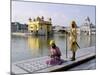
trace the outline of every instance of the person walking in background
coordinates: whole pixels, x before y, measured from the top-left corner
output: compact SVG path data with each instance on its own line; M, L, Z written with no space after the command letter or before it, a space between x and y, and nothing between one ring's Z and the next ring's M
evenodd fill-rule
M57 65L58 63L58 65L62 63L61 56L61 51L60 50L56 45L54 40L51 40L50 43L50 56L49 54L50 58L51 59L46 62L46 63L50 65Z
M75 21L72 21L71 24L69 35L69 43L70 47L69 47L72 52L72 56L71 60L74 61L75 60L76 52L79 46L78 47L77 40L77 29L76 31L77 26Z

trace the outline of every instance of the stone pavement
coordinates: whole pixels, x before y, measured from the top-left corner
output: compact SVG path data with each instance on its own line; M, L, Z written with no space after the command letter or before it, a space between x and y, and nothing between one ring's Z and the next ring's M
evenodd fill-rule
M46 62L47 59L48 61L49 57L48 56L39 58L33 59L31 59L19 62L13 64L20 68L24 70L25 70L25 71L30 73L35 72L39 70L44 69L50 67L51 67L51 65L47 65Z
M76 54L76 60L74 61L70 61L71 53L72 52L68 51L68 58L66 58L64 54L62 57L62 59L66 61L61 65L54 65L56 66L48 65L46 64L46 60L50 59L49 58L48 56L38 58L32 59L24 60L14 63L12 63L12 70L11 68L12 71L11 72L15 74L31 73L46 72L56 71L60 71L62 68L62 71L65 67L66 69L74 64L84 60L91 57L95 56L96 54L95 46L91 47L85 48L82 49L79 49Z

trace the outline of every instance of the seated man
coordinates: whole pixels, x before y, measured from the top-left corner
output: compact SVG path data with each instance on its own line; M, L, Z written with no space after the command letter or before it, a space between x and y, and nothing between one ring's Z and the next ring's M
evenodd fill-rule
M61 57L61 53L59 49L56 45L53 39L52 41L51 39L50 43L50 47L51 45L50 50L50 61L49 59L46 63L50 65L55 65L63 63L62 62Z

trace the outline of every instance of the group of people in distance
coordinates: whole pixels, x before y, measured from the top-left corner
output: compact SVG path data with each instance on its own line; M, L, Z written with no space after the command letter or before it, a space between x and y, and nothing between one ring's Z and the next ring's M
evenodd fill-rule
M72 21L71 24L70 28L70 32L68 32L69 38L70 47L69 47L72 53L72 57L71 59L73 62L76 58L75 55L76 57L76 52L79 46L78 47L77 40L77 29L76 31L77 26L75 21ZM46 61L46 64L51 65L59 65L63 63L63 60L61 58L61 52L59 48L60 47L57 47L54 40L51 40L50 43L50 56L49 54L50 58L50 59Z

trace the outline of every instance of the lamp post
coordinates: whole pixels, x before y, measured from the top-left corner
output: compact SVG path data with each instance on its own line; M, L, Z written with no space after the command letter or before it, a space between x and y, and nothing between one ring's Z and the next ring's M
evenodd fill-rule
M66 59L68 57L67 54L67 30L65 33L66 37L65 35L66 39L65 37L66 41Z

